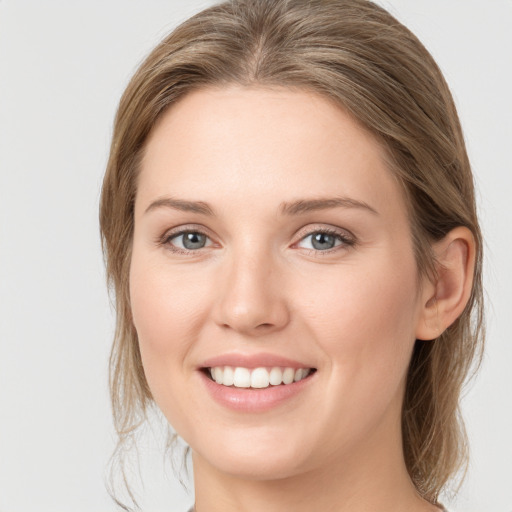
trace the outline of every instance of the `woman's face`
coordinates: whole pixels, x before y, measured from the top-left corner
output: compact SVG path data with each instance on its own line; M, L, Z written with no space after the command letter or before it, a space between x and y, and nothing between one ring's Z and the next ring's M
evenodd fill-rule
M135 209L135 227L130 278L131 303L145 372L153 397L177 432L191 445L196 460L224 472L256 478L280 478L335 464L356 464L383 454L382 450L400 450L400 413L406 373L426 297L420 288L405 204L397 183L385 166L383 151L373 138L342 110L313 93L280 89L229 87L192 92L165 113L150 136L142 164Z

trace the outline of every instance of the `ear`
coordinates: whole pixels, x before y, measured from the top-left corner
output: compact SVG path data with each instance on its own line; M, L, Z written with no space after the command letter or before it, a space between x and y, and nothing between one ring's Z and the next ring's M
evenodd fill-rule
M420 319L417 326L416 339L431 340L439 336L461 315L471 295L475 263L475 241L471 232L468 228L460 226L452 230L441 240L435 243L433 248L436 259L435 263L437 274L435 282L430 281L426 282L423 288Z

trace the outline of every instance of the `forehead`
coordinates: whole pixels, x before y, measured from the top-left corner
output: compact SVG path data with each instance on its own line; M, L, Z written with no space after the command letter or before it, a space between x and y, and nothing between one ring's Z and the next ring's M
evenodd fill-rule
M169 109L157 123L147 142L139 179L136 207L142 207L159 196L168 195L223 204L228 201L247 208L248 204L272 207L279 203L297 198L340 195L347 196L382 207L391 200L403 203L397 183L386 166L385 151L373 136L339 106L317 94L307 91L278 88L231 87L202 89L188 94Z

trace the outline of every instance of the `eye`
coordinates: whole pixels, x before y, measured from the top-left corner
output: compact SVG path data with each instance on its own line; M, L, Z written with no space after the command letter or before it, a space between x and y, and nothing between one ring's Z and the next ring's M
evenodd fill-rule
M317 230L309 234L301 239L297 246L306 249L318 251L327 251L342 245L347 246L351 246L355 244L354 240L345 235L335 231L327 230Z
M196 231L183 231L178 233L172 234L166 238L165 243L171 246L171 250L182 251L194 251L211 245L212 242L206 234Z

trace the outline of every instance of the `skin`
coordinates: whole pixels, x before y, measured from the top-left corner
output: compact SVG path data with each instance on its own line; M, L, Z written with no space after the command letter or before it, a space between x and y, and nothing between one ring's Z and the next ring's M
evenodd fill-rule
M374 138L340 108L313 93L283 89L227 87L198 90L183 98L163 116L148 139L138 184L130 284L133 320L138 333L144 369L153 397L171 424L192 448L197 512L234 511L430 511L439 510L419 497L407 474L402 451L400 417L406 374L415 338L432 339L458 315L466 300L471 262L467 233L459 230L438 245L438 254L446 256L445 285L440 288L418 276L406 207L398 185L386 167L384 152ZM298 395L269 411L241 413L217 404L205 390L199 368L206 359L226 353L254 354L263 351L304 362L318 370ZM291 214L282 213L282 202L337 197L349 198L371 207L339 206ZM177 252L184 239L170 236L181 229L204 232L208 237L205 247L187 252ZM328 228L343 236L330 251L314 250L310 234ZM214 214L178 210L165 204L166 198L207 203Z

